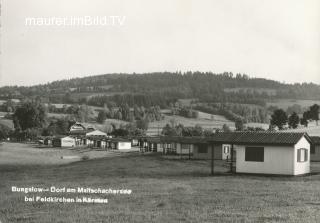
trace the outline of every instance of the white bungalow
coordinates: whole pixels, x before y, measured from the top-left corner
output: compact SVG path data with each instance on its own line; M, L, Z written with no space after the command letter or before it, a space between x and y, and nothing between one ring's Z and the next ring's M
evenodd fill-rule
M75 139L71 137L67 136L60 136L62 137L57 137L52 140L52 143L53 147L74 147L76 142L75 143Z
M301 175L310 173L310 150L311 140L309 136L305 133L272 132L236 132L232 133L217 133L210 139L210 143L215 145L224 144L231 144L231 150L235 150L236 169L236 173L270 174L287 175Z
M116 150L125 150L133 148L131 146L131 141L130 139L114 138L110 138L108 144L109 144L109 148Z

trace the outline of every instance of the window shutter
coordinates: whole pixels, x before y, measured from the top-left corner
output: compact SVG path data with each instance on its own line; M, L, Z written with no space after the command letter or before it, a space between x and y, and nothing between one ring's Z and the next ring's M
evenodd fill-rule
M301 162L301 149L298 149L297 152L297 162Z
M308 150L306 149L304 149L305 155L305 160L303 161L308 161Z

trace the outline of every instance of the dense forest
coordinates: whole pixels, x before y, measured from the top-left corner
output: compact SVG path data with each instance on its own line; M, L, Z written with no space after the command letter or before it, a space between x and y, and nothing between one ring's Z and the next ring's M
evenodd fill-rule
M101 105L103 101L113 101L117 103L137 104L141 106L156 105L165 106L174 100L180 98L197 98L202 101L207 102L228 102L254 104L263 104L264 99L271 98L314 99L320 99L320 86L312 83L292 84L284 84L276 81L260 78L250 78L245 74L235 74L228 72L220 74L216 74L209 72L188 72L184 73L178 72L173 73L167 72L161 73L135 74L110 74L56 81L46 84L28 87L10 86L0 88L0 98L3 99L40 96L52 103L56 103L75 102L73 103L85 102L90 98L89 103L96 105ZM90 97L85 96L71 97L80 93L101 93L100 96ZM236 91L224 91L231 88L251 88L256 90L250 91L244 90ZM271 89L276 92L272 95L259 89Z
M286 84L271 80L260 78L251 78L245 74L235 74L228 72L217 74L209 72L188 72L184 73L178 72L173 73L167 72L160 73L136 74L109 74L55 81L50 83L28 87L20 86L8 86L0 88L0 100L6 100L8 103L1 105L0 110L9 112L15 110L14 102L7 99L35 99L49 105L49 112L73 114L77 116L82 112L79 105L100 107L102 111L99 118L114 118L127 121L138 120L145 120L152 121L161 119L160 109L171 109L172 113L187 117L197 117L196 110L214 114L220 114L233 121L254 122L268 123L270 114L275 109L267 110L265 101L275 99L320 99L320 86L312 83L292 84ZM191 105L179 105L180 99L192 99ZM73 106L58 108L52 104L73 104Z

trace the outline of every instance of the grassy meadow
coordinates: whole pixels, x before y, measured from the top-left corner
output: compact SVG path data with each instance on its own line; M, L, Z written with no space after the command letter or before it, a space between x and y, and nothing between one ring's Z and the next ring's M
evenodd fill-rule
M320 104L320 101L318 100L312 100L288 99L277 99L279 100L275 100L269 101L267 102L267 106L277 106L279 108L286 110L288 107L293 105L296 104L300 105L303 108L307 108L313 105L314 104Z
M217 176L210 176L210 161L188 160L151 154L133 154L129 153L125 155L65 163L44 162L40 163L4 163L0 158L0 219L2 223L11 222L66 222L70 223L75 222L317 222L320 217L320 175L316 174L302 177L271 177L261 176L231 175L226 173L227 169L222 161L216 163ZM96 188L131 189L133 194L127 195L82 195L93 197L108 198L108 204L51 203L32 203L24 202L24 194L11 192L11 186L26 187L75 187L79 186ZM27 195L56 196L74 197L74 194L51 194L42 193L34 194L30 193ZM4 157L4 151L14 144L1 144L0 157ZM32 147L33 156L26 156L26 159L47 159L42 156L37 156ZM312 163L313 171L320 171L320 163ZM22 146L24 153L28 154L26 146ZM51 154L47 154L49 160Z
M182 116L176 115L164 115L164 119L160 121L156 121L152 122L149 123L149 127L147 131L147 135L157 135L159 131L160 134L162 130L162 129L165 125L170 123L170 120L174 119L177 124L181 123L185 126L190 126L192 127L196 125L200 125L203 129L221 129L224 124L228 125L231 129L235 129L235 123L231 121L220 115L212 115L207 113L201 112L199 112L199 118L187 118Z

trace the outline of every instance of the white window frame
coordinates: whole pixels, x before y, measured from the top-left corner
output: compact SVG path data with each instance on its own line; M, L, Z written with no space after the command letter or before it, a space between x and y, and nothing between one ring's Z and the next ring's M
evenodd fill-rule
M224 154L229 154L230 152L230 146L229 145L225 145L224 144L223 149Z
M308 162L309 158L308 149L304 148L299 148L297 151L297 162L301 163L306 162Z

